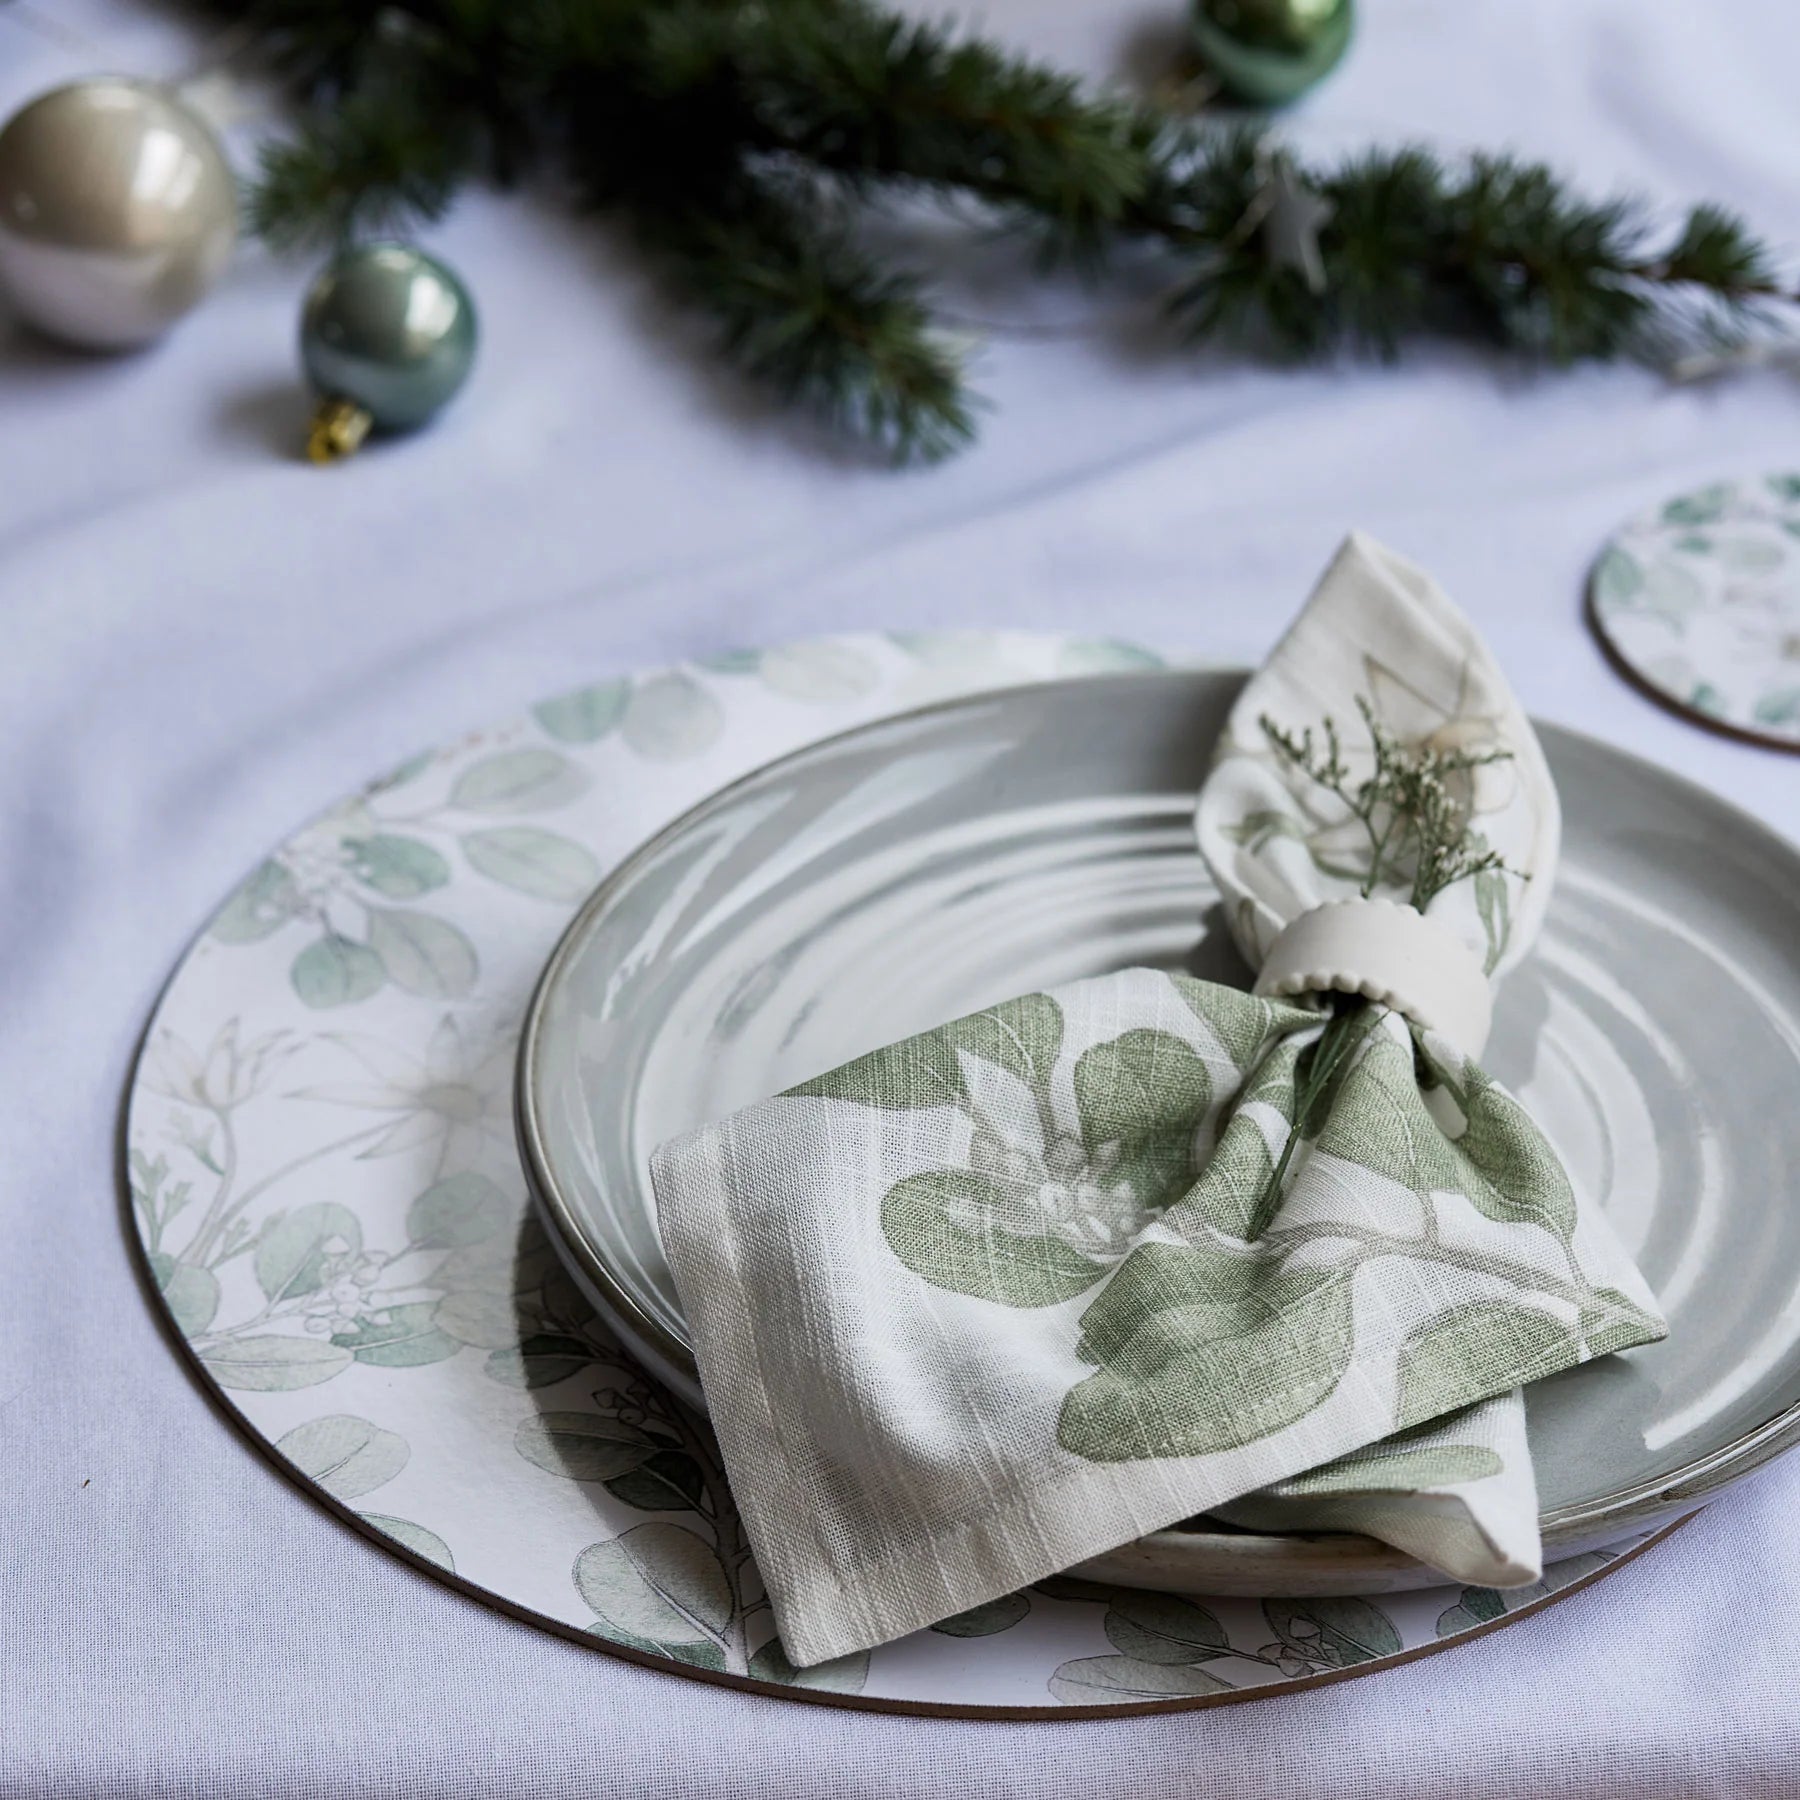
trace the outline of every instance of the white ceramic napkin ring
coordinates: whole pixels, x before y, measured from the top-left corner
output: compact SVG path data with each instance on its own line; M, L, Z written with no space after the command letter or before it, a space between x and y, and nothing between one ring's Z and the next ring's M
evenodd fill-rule
M1326 902L1298 916L1283 929L1271 946L1254 987L1257 995L1284 997L1327 991L1355 993L1393 1008L1426 1029L1440 1032L1467 1057L1479 1058L1491 1027L1492 1003L1487 977L1476 954L1452 931L1410 906L1379 899L1349 899Z

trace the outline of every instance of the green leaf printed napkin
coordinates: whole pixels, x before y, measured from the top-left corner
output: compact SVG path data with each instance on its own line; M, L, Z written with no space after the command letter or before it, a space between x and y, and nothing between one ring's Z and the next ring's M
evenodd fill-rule
M1547 1140L1464 1048L1383 998L1258 995L1155 970L1131 969L1016 999L889 1047L661 1147L651 1160L665 1242L689 1319L710 1413L789 1656L800 1666L884 1642L1196 1514L1374 1532L1472 1584L1515 1585L1538 1575L1536 1504L1518 1389L1561 1368L1663 1335L1653 1298L1596 1209L1579 1201ZM1509 755L1459 772L1459 803L1500 861L1430 897L1425 914L1464 946L1478 994L1527 949L1548 899L1559 827L1553 789L1531 730L1474 632L1419 570L1354 537L1235 711L1197 812L1200 841L1252 966L1278 967L1284 930L1329 900L1405 899L1416 876L1344 802L1284 756L1260 724L1266 714L1290 731L1356 721L1359 698L1393 742ZM1384 989L1354 968L1321 971L1317 985ZM1348 793L1364 775L1345 731Z

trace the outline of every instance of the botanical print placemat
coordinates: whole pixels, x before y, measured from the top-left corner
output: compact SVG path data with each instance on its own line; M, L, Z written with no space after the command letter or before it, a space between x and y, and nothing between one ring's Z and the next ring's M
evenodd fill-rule
M1012 633L829 638L584 687L403 764L303 828L252 871L216 914L172 978L149 1029L129 1102L128 1158L133 1220L160 1301L204 1376L249 1432L296 1477L379 1539L503 1609L679 1671L851 1704L996 1714L1199 1704L1380 1667L1514 1615L1607 1568L1619 1552L1564 1561L1535 1590L1435 1589L1377 1599L1202 1601L1061 1578L869 1653L798 1672L784 1658L706 1427L623 1358L576 1291L528 1211L511 1132L511 1078L517 1032L533 982L569 917L606 868L707 793L778 753L921 702L1012 683L1156 664L1154 654L1114 642Z
M1597 561L1590 586L1590 614L1603 645L1616 666L1654 698L1708 727L1772 746L1800 750L1800 474L1782 473L1739 482L1719 483L1652 508L1623 527Z

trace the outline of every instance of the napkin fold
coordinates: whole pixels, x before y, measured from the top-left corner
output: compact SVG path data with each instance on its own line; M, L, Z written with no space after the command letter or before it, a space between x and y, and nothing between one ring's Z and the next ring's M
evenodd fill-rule
M886 1641L1199 1513L1270 1528L1363 1529L1469 1581L1503 1586L1536 1579L1541 1559L1520 1387L1585 1359L1662 1336L1656 1303L1596 1208L1583 1202L1531 1118L1479 1066L1488 984L1525 954L1547 904L1560 830L1552 781L1530 727L1475 632L1419 569L1354 535L1233 713L1197 807L1198 836L1259 992L1138 968L1021 997L893 1045L661 1147L651 1160L661 1223L726 1467L789 1656L799 1667ZM1482 866L1430 893L1391 815L1359 806L1374 751L1357 733L1367 729L1439 782L1423 799L1472 824ZM1312 729L1311 774L1264 727L1267 718L1295 749Z

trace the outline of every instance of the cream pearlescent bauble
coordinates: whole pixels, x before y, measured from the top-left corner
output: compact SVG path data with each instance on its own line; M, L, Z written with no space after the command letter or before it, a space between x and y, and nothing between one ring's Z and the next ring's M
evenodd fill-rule
M52 90L29 103L0 130L0 298L36 328L81 347L127 349L155 339L197 303L224 270L236 235L237 198L229 167L209 127L168 88L125 78L101 76Z

